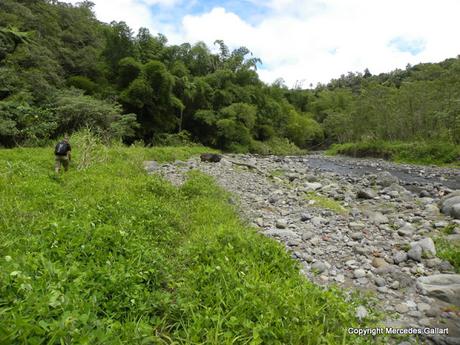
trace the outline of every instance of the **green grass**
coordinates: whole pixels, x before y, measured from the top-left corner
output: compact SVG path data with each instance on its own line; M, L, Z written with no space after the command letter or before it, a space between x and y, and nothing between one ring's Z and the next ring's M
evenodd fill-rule
M460 242L455 242L449 241L441 237L437 237L439 238L435 238L435 243L438 257L451 263L455 269L456 273L460 273Z
M449 143L411 142L395 142L373 141L371 142L364 142L340 144L333 145L326 153L330 155L342 154L354 157L365 157L382 158L398 162L404 163L425 164L460 166L460 145Z
M312 284L299 274L298 267L281 245L244 226L228 201L228 195L218 187L210 177L192 171L185 185L177 188L155 175L149 176L142 169L143 159L169 160L184 159L198 152L195 148L157 148L149 149L117 147L90 151L93 156L83 170L76 169L82 154L74 145L74 161L69 172L56 176L53 172L53 157L51 148L0 150L0 344L351 344L376 344L372 338L348 335L347 328L359 325L354 315L356 306L364 301L346 298L338 289L325 290Z
M342 206L339 202L335 200L319 194L315 192L307 192L305 198L308 200L313 200L316 202L310 207L314 207L328 209L335 212L339 214L345 214L348 212L346 208Z

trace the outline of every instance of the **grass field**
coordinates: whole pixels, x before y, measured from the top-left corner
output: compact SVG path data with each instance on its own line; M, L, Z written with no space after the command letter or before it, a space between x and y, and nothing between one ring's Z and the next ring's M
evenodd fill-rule
M360 325L355 316L355 307L363 301L347 297L337 289L324 290L312 284L299 274L298 267L281 246L244 226L228 201L228 195L217 187L211 178L193 171L184 186L177 188L155 175L149 176L141 169L144 158L165 161L185 158L203 151L203 148L136 148L89 146L82 145L83 149L74 148L74 160L69 172L56 176L53 171L52 148L0 150L0 344L353 344L375 344L377 339L348 335L347 328Z

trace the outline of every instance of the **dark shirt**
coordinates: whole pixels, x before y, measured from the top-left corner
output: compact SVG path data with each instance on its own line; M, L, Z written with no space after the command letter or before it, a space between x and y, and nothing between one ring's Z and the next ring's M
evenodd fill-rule
M58 143L55 148L55 154L60 156L64 156L67 155L68 152L71 151L71 147L69 143L64 141L62 141ZM62 145L64 146L61 146Z

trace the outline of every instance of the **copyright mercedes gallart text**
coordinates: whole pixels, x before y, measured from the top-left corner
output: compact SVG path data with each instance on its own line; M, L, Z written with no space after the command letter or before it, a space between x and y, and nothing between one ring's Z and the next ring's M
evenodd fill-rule
M354 328L350 327L348 330L348 334L353 334L359 336L374 336L386 334L397 335L449 335L449 328L431 328L427 327L423 328L395 328L389 327L367 328Z

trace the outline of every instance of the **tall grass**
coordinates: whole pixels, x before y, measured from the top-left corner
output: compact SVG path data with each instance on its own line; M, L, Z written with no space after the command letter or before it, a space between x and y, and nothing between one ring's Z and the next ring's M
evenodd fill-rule
M82 156L78 147L74 145L74 161L68 173L54 175L52 148L0 150L0 344L365 344L378 343L376 339L348 335L347 328L359 325L355 317L355 307L363 301L347 297L337 289L324 290L312 284L299 274L298 267L281 246L244 226L229 203L227 194L218 188L211 178L194 172L180 189L156 176L146 176L141 164L143 159L171 160L185 158L198 152L196 148L159 148L151 149L114 147L106 150L107 159L102 162L94 160L82 170L76 170Z

